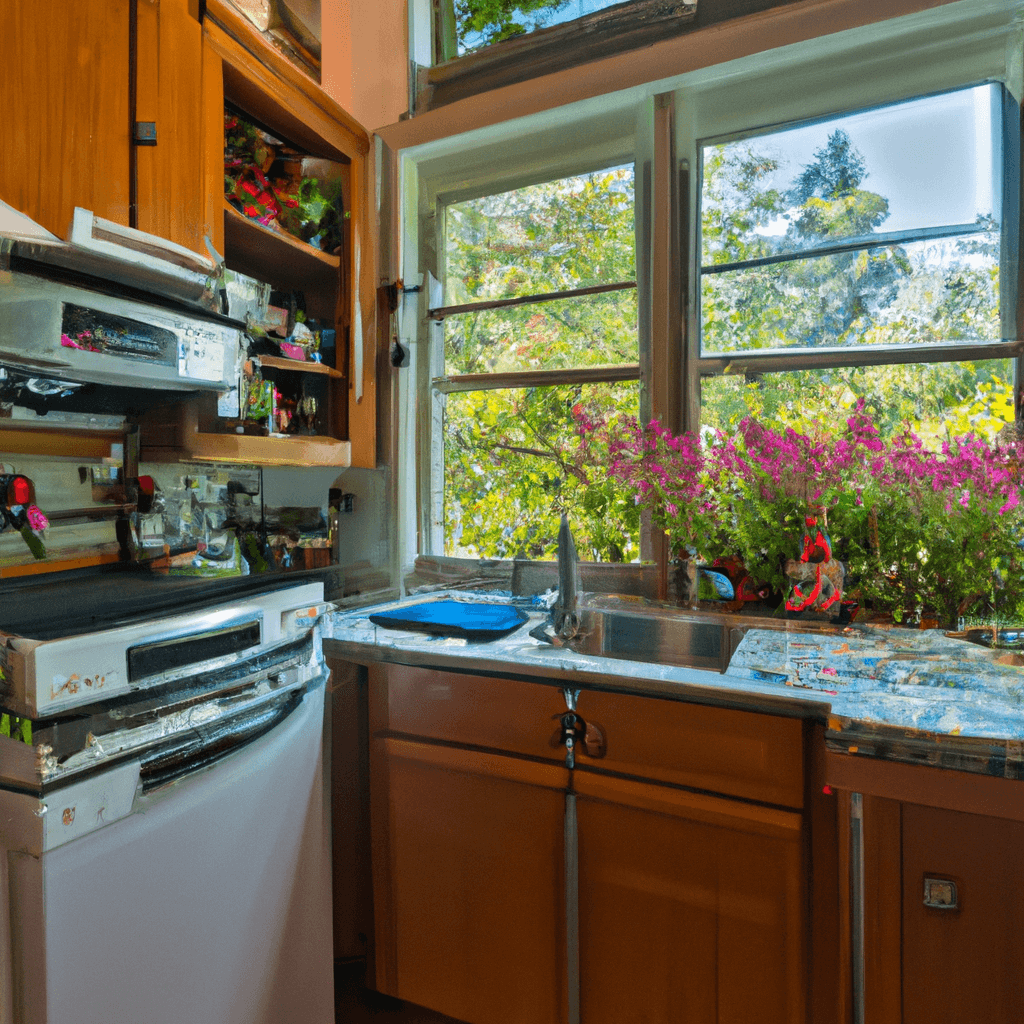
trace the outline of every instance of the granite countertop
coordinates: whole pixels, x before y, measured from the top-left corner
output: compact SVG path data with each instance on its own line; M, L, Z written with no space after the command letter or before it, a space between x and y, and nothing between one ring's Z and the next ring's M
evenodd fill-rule
M1024 778L1024 668L1014 663L1017 658L929 630L922 631L856 625L830 633L751 629L745 634L724 673L589 655L541 643L529 631L548 619L543 608L526 608L530 620L500 641L477 642L378 627L368 620L372 613L442 596L469 601L512 602L508 595L436 593L328 616L324 624L325 654L359 662L390 662L517 677L551 685L613 690L822 721L826 726L826 742L831 751L1011 778Z

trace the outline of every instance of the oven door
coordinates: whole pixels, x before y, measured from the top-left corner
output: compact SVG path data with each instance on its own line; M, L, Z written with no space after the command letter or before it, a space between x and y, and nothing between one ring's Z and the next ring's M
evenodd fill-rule
M169 759L164 780L134 761L48 795L44 819L50 818L40 850L9 849L6 856L10 929L8 954L12 1019L17 1024L110 1024L113 1020L154 1024L332 1024L334 1019L332 962L329 812L323 784L323 686L302 693L295 708L257 738L192 761ZM126 810L118 811L118 788L128 785L133 795ZM18 795L25 803L22 818L38 813L39 799ZM78 837L58 841L64 828Z

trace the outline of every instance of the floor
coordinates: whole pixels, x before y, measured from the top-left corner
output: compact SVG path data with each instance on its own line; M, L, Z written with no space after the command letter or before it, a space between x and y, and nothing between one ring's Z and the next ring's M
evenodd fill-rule
M335 1024L460 1024L454 1019L369 990L364 985L365 964L362 960L351 963L335 963Z

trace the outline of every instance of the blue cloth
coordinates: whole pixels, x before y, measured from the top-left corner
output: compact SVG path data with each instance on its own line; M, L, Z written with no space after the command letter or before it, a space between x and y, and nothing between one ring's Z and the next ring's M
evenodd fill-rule
M528 620L527 614L512 605L466 602L445 599L425 602L370 615L368 620L377 625L393 629L401 629L476 640L488 640L500 638L515 630Z

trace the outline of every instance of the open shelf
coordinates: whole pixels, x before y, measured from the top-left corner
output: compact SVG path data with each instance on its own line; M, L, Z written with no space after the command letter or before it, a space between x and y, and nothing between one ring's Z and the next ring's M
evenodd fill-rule
M344 379L344 375L336 369L321 363L269 356L258 356L259 363L265 368L275 368L288 371L325 375L334 379Z
M327 324L334 324L341 265L340 257L323 252L294 237L269 229L246 217L224 200L225 254L226 265L231 269L263 281L269 281L276 289L301 291L306 295L308 313Z
M241 434L196 432L187 439L187 456L188 460L261 465L349 467L351 460L351 443L324 436L257 436Z

